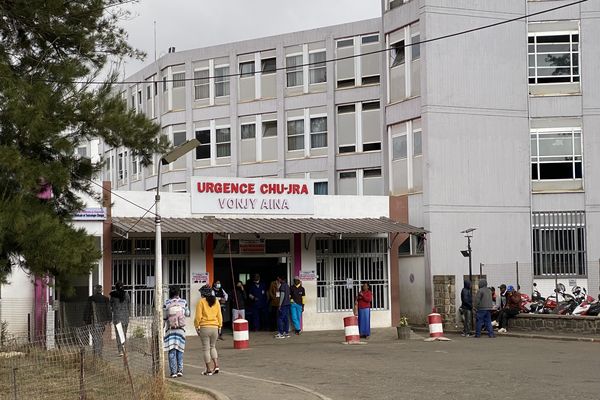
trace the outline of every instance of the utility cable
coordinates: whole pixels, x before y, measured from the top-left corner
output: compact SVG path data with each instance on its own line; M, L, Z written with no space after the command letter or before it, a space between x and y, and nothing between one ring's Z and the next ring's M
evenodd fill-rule
M404 48L410 47L442 40L474 32L495 27L544 14L587 2L588 0L578 0L573 2L557 6L540 11L528 14L482 26L432 38L404 44ZM150 81L146 80L140 81L130 81L128 80L112 82L112 84L119 85L150 84L149 83L199 81L205 83L210 79L220 79L233 77L254 75L266 72L259 70L253 72L235 73L225 74L217 76L210 76L199 78L163 79L159 81ZM293 66L276 67L267 71L268 73L284 70L288 70L294 73L298 69L307 66L323 66L324 64L339 61L393 51L397 49L396 47L390 47L360 54L356 54L342 57L337 57L320 61L306 63ZM77 80L69 82L73 84L102 85L108 83L104 81L92 81ZM64 81L54 79L34 78L31 80L52 83L63 83Z

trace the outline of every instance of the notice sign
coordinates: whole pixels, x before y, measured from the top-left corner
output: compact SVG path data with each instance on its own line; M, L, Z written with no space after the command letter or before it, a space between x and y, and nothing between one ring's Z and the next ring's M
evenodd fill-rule
M317 279L317 275L315 271L314 270L312 271L300 271L299 275L299 279L302 281L316 281Z
M106 208L86 208L79 211L74 214L73 220L88 221L101 221L106 220Z
M208 283L209 279L209 273L207 272L201 272L199 273L195 273L192 275L192 279L193 283Z
M265 254L265 241L260 239L257 240L240 240L239 245L239 254Z
M314 196L312 180L302 179L245 178L205 177L192 177L191 213L202 214L265 214L276 215L281 214L286 215L299 214L310 215L314 214Z

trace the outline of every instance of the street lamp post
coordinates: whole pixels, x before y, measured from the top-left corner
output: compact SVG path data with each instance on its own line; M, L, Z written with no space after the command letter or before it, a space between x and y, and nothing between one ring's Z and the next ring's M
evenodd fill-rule
M469 228L461 232L467 239L467 250L462 250L461 252L464 257L468 257L469 261L469 280L471 284L471 293L473 293L472 264L472 256L471 239L473 236L473 232L477 228ZM475 326L474 325L474 316L471 312L471 327ZM481 272L480 277L481 279Z
M163 301L162 266L162 236L161 227L160 204L161 172L163 165L167 165L175 161L179 158L197 147L201 143L196 139L192 139L173 149L161 157L158 166L156 191L155 200L155 294L154 303L156 319L155 324L155 330L157 350L158 354L157 361L157 373L160 379L164 379L164 353L161 348L162 337L161 337L163 322L163 314L162 305Z

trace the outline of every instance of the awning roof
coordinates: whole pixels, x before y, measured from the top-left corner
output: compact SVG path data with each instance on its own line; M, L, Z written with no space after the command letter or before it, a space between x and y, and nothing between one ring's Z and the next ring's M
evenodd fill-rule
M252 234L261 233L277 233L281 234L304 233L329 234L366 234L389 233L403 233L422 234L428 231L410 225L397 222L385 217L377 218L216 218L163 218L161 225L162 231L168 233L248 233ZM120 231L140 233L153 233L155 229L153 218L129 218L116 217L112 219L114 231L115 227Z

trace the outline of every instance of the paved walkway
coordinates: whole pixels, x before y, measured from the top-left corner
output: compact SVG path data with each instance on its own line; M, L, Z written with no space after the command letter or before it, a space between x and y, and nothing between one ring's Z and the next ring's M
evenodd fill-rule
M219 375L207 377L201 375L204 365L201 358L200 343L197 337L189 337L185 357L185 376L180 381L219 391L233 400L328 399L412 399L435 398L474 399L496 396L504 398L514 396L527 399L569 398L596 399L600 390L598 374L600 347L599 343L572 342L557 340L540 340L510 337L471 339L449 334L452 341L427 343L422 340L425 334L419 339L407 341L397 341L394 328L376 330L367 345L343 345L343 332L310 332L282 340L276 340L268 333L251 334L251 350L233 350L231 335L218 344L222 371Z

